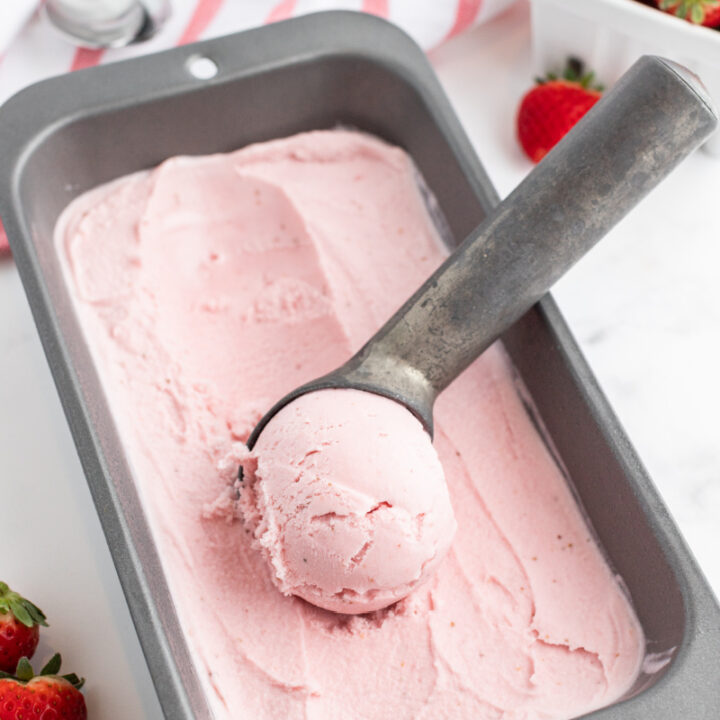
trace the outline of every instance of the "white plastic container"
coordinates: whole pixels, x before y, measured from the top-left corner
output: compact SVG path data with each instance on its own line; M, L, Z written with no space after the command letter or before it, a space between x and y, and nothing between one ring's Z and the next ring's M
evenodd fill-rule
M607 86L614 83L639 56L646 54L661 55L684 65L700 76L716 104L720 107L720 31L698 26L632 0L531 0L534 72L539 75L551 70L561 70L569 56L579 57L595 72L599 81ZM720 133L716 132L703 148L720 158Z

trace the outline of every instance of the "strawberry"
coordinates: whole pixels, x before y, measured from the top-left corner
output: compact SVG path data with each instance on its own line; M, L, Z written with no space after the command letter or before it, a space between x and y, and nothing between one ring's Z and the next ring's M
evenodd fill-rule
M3 257L5 255L10 255L11 251L7 237L1 222L0 223L0 257Z
M538 163L601 97L602 87L593 84L594 73L585 73L582 64L578 59L570 58L562 78L550 73L546 78L537 80L538 84L523 97L517 114L517 136L524 151L533 162Z
M680 18L685 19L695 24L710 27L720 27L720 0L655 0L658 8L668 13L673 14Z
M21 658L15 676L0 672L0 720L30 720L34 718L41 720L87 720L87 711L84 698L79 690L85 681L74 674L58 676L61 664L61 654L56 654L43 668L40 675L36 676L27 658Z
M46 618L42 611L29 601L10 589L6 583L0 581L0 671L9 672L14 671L21 657L31 658L39 642L39 626L47 626Z

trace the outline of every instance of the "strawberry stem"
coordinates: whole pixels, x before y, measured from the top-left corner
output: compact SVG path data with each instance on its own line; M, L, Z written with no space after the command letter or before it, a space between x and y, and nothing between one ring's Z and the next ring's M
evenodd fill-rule
M567 62L563 77L567 80L575 82L580 81L584 74L584 63L580 58L570 56L567 60Z
M566 81L580 85L583 89L592 90L600 92L604 90L603 86L595 82L595 73L592 71L585 72L585 63L579 58L572 56L567 59L565 68L562 73L548 72L544 78L538 77L535 79L537 84L540 85L557 80L561 78Z

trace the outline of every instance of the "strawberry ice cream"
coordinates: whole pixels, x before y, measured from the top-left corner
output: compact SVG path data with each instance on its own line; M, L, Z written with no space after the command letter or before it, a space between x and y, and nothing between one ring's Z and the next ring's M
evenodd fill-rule
M255 444L253 462L245 461L246 476L251 486L246 491L246 518L268 559L280 591L298 596L318 606L341 613L363 613L383 608L406 596L432 574L450 547L456 526L442 467L429 436L418 419L396 401L364 391L335 389L305 394L280 410L263 430Z
M217 719L498 720L555 720L576 717L619 699L633 686L644 652L644 637L629 600L600 550L563 474L529 415L514 371L500 344L494 345L440 396L435 408L435 448L441 461L458 528L449 551L426 582L427 558L441 557L453 523L438 466L410 493L412 469L432 460L429 446L401 447L373 459L353 445L353 479L363 472L371 490L344 489L336 504L286 495L282 504L259 517L262 490L244 442L261 415L290 390L343 364L447 256L418 188L413 164L403 151L360 133L339 130L308 133L210 157L180 158L89 192L71 204L57 226L57 244L77 313L125 448L189 648ZM331 613L286 592L351 601L373 585L387 585L388 599L399 589L382 574L395 571L413 591L398 603L360 616ZM404 518L412 561L399 572L396 555L374 553L372 544L391 511ZM333 530L343 536L339 553L323 558L320 548ZM377 462L397 469L387 487L376 481ZM281 461L313 467L313 456L292 451ZM328 443L344 429L309 436ZM247 481L236 482L240 462L248 468ZM330 465L317 476L336 475Z

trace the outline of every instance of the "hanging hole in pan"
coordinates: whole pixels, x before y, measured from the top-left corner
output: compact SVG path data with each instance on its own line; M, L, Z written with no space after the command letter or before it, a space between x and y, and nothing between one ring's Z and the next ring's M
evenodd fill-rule
M219 72L219 68L216 62L210 58L202 55L193 55L187 59L185 66L190 75L200 80L208 80L216 76Z

